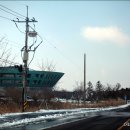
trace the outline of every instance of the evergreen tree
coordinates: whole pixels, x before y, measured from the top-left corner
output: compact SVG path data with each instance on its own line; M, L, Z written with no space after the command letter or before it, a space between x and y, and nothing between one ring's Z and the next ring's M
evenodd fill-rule
M96 100L98 101L103 99L103 96L104 88L100 81L99 80L96 84L96 90L95 88L96 92Z
M89 80L87 90L87 99L92 102L93 100L94 102L94 89L92 84Z

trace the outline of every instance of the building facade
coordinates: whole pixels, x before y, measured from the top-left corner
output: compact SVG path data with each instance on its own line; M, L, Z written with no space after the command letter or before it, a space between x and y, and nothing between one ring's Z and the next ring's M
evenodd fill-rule
M44 71L28 70L27 75L27 87L30 88L40 88L47 87L52 88L59 80L64 74L65 73L57 72ZM7 87L22 87L23 85L23 72L19 72L18 68L12 67L0 67L0 87L6 88Z

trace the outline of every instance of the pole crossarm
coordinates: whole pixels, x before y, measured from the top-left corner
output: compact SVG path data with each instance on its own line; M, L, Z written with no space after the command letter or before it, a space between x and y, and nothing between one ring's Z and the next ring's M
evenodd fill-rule
M21 23L26 23L26 21L13 20L11 21ZM33 20L28 20L28 22L37 22L39 21Z

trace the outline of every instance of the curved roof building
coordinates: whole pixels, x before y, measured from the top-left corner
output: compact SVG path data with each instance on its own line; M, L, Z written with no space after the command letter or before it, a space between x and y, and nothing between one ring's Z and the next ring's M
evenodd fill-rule
M65 73L58 72L44 71L28 70L27 77L27 87L32 88L36 88L47 87L52 88L59 80L64 74ZM0 87L22 87L22 72L20 72L19 73L18 68L12 67L0 67Z

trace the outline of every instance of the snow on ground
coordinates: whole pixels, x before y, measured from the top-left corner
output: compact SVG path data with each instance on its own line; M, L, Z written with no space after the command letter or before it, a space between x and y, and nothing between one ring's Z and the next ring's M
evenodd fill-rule
M53 119L63 116L60 114L56 114L58 115L54 115L50 116L52 115L43 116L39 116L35 118L27 118L20 120L14 120L11 122L6 122L2 124L0 124L0 128L3 128L15 126L19 126L24 124L28 124L32 122L46 121L47 119L51 119L55 118Z
M41 121L45 122L50 119L50 120L63 118L64 117L72 117L74 115L81 115L86 113L95 112L107 111L116 109L128 107L130 104L126 104L126 105L117 106L117 107L99 108L85 108L69 109L53 110L44 110L44 109L34 112L17 113L12 113L4 114L0 115L0 129L10 127L19 126L35 122L39 122Z

